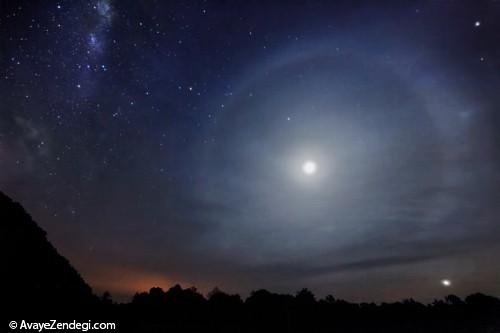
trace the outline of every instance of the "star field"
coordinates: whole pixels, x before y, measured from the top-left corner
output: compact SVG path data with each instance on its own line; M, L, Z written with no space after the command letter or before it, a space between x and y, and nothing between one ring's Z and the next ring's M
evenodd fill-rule
M2 4L0 22L0 189L22 203L46 231L58 250L67 257L97 291L110 290L118 299L156 284L165 287L177 282L207 290L215 286L242 294L261 287L287 292L307 287L322 295L330 292L350 300L391 300L407 297L430 299L451 291L460 295L478 291L499 295L497 257L500 253L499 194L500 141L499 92L500 47L498 43L500 5L495 1L461 2L433 1L362 3L320 1L255 3L128 1L99 0L95 1L9 1Z

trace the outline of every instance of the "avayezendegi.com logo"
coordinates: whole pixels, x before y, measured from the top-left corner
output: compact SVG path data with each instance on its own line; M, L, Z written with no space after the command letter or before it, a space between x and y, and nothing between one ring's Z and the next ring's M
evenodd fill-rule
M51 320L43 322L32 322L24 320L19 321L10 321L9 326L10 330L28 330L41 332L45 330L72 330L85 332L91 330L116 330L116 323L110 322L91 322L93 321L82 322L74 320L70 322L60 322L56 320Z

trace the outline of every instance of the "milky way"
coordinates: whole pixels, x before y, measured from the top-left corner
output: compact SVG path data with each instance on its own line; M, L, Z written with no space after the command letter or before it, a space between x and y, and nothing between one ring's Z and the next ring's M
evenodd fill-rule
M216 285L225 290L243 293L262 287L288 293L307 286L320 295L329 293L352 300L391 300L407 297L428 300L450 292L461 294L479 291L498 294L500 271L494 260L500 253L499 195L500 123L497 110L499 89L498 4L488 2L462 3L433 2L362 4L316 2L236 5L213 3L174 4L104 0L76 3L47 1L42 4L9 2L1 15L0 152L0 189L21 202L48 233L50 239L98 292L106 289L121 298L154 284L166 287L175 282L197 286L206 291ZM308 159L316 163L317 171L308 177L301 168Z

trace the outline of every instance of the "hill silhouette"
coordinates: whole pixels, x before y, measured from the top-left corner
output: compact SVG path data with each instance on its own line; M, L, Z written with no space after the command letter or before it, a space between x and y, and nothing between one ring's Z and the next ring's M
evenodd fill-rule
M10 320L36 318L44 320L55 319L74 319L83 318L116 323L119 332L361 332L420 332L487 333L500 332L500 299L477 293L462 299L453 295L426 305L409 299L394 303L350 303L330 295L318 300L309 289L302 289L294 295L278 294L262 289L253 291L245 301L238 295L228 294L216 288L205 297L193 287L184 289L177 285L165 291L155 286L147 292L137 293L128 304L115 304L107 292L100 297L93 295L90 287L64 257L59 254L46 238L46 234L20 205L0 192L1 250L7 270L1 274L4 282L1 300L7 322L1 324L4 329Z
M42 312L67 312L79 310L86 307L91 308L96 303L96 298L92 293L91 289L72 266L67 259L60 255L47 239L45 231L39 227L21 205L0 192L0 242L6 270L2 275L4 289L2 297L2 302L11 313L38 314Z

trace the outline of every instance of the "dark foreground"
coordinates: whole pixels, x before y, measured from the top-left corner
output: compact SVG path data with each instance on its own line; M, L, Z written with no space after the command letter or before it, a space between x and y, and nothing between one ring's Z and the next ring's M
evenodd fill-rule
M114 304L108 294L97 297L68 261L47 241L45 233L31 218L22 207L0 192L0 245L5 269L2 273L3 291L1 295L2 319L0 331L20 331L9 329L9 322L57 320L61 321L104 322L116 322L116 332L348 332L464 332L500 333L500 299L482 294L470 295L463 300L453 295L426 305L410 300L389 304L351 303L329 296L318 301L307 288L294 295L282 295L263 290L254 291L245 301L237 295L229 295L216 289L205 298L193 288L186 289L176 286L166 291L153 287L149 292L137 294L129 304Z
M500 299L480 294L471 295L464 300L452 295L427 305L410 300L394 303L383 303L378 305L371 303L356 304L336 299L331 296L318 300L307 290L302 290L294 296L274 294L264 290L255 291L244 301L237 295L231 295L218 291L211 293L206 299L194 289L186 289L176 286L165 292L159 288L153 288L147 293L137 294L129 304L113 304L106 295L99 298L94 296L87 304L54 304L48 299L17 304L15 311L11 311L8 320L35 319L46 320L56 318L62 321L80 320L85 321L91 319L95 322L116 322L118 332L465 332L500 332Z

